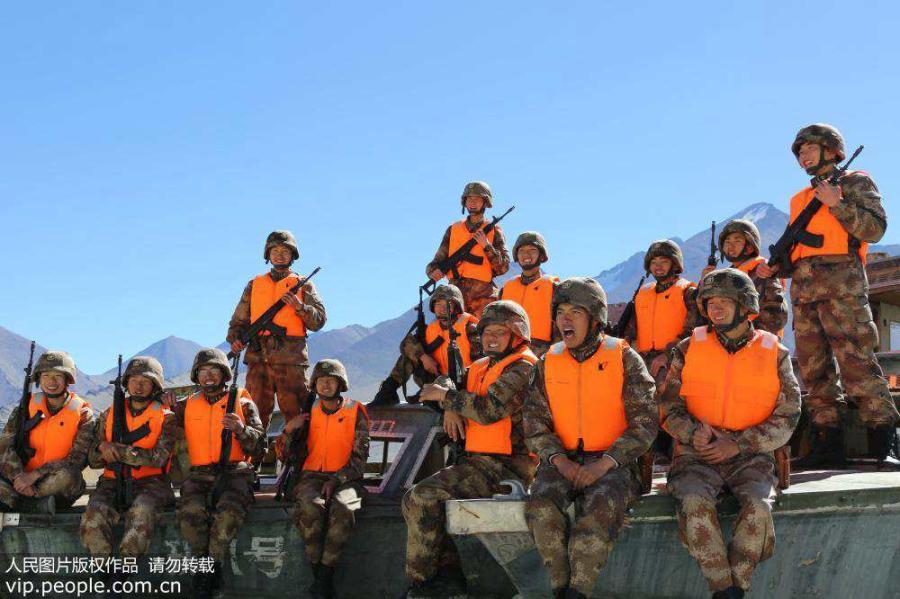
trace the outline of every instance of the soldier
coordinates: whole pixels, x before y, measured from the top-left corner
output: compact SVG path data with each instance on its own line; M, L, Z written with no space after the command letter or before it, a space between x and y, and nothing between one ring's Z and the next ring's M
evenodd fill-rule
M30 459L24 460L16 450L15 441L18 425L19 406L14 408L0 437L0 446L5 448L0 455L0 511L33 511L53 514L57 508L71 506L84 492L86 486L81 472L87 463L87 452L93 436L95 417L89 404L68 388L75 383L77 370L73 358L67 352L48 350L38 360L31 379L40 386L41 392L31 394L29 402L29 420L36 422L28 435L28 446L34 451Z
M191 381L201 389L175 405L175 418L184 435L191 464L190 473L181 486L176 518L183 537L189 542L192 555L213 557L215 567L213 574L196 576L194 591L199 597L206 597L217 590L221 579L221 568L232 540L237 534L253 502L253 469L247 462L254 453L264 434L256 406L245 389L238 388L234 411L225 413L229 396L226 383L235 376L224 352L215 347L199 350L195 357L190 375ZM226 468L220 474L219 467L222 446L222 434L225 429L231 431L232 440Z
M449 226L433 259L426 267L426 275L436 282L446 275L451 283L461 290L465 305L472 314L479 317L485 305L497 298L498 289L492 278L505 274L509 268L509 256L501 229L498 225L486 235L480 230L486 225L485 210L492 207L492 193L487 183L477 181L466 184L461 197L463 213L468 212L468 217ZM448 273L441 272L438 264L474 237L477 243L455 270Z
M298 462L303 459L297 482L287 491L295 503L294 520L304 541L304 548L314 574L314 582L309 590L314 599L334 597L333 576L342 548L349 538L355 523L355 511L361 507L364 490L362 485L369 449L369 419L364 405L341 395L350 389L345 367L338 360L326 359L315 364L311 379L316 397L310 413L303 413L288 422L283 433L283 445L290 453L289 460Z
M513 257L522 269L522 275L506 282L500 292L500 298L514 301L522 305L529 317L532 335L529 345L536 356L541 357L549 348L552 342L559 340L559 334L553 326L551 308L553 290L559 281L559 277L544 274L541 269L541 265L549 260L547 244L539 232L528 231L519 235L513 247Z
M821 247L813 247L799 243L791 252L792 272L779 272L778 267L758 266L757 273L763 277L775 275L792 278L791 296L799 373L808 394L805 403L809 411L813 441L812 453L795 463L801 469L845 464L843 434L839 406L846 405L838 384L838 371L846 395L856 398L860 419L868 428L868 452L880 462L887 457L895 434L894 424L900 416L891 397L888 384L874 354L878 334L868 302L868 284L864 267L869 244L881 240L886 228L886 216L878 189L868 174L862 171L848 171L834 187L827 180L837 164L845 159L843 136L834 127L824 124L815 124L799 130L791 148L800 165L813 178L809 186L791 198L790 217L792 223L805 206L816 196L823 204L807 227L809 233L822 236Z
M718 249L722 256L730 262L731 266L747 274L752 280L759 295L760 312L750 317L756 329L771 332L780 338L784 337L784 328L788 319L788 304L785 293L785 280L771 277L764 278L757 275L757 268L767 261L760 256L761 238L758 228L751 220L735 219L726 224L720 232L718 239ZM703 277L714 270L716 266L706 266L702 273Z
M598 282L582 276L563 280L553 293L554 320L563 340L553 345L536 366L525 408L525 431L529 449L541 459L525 510L526 522L550 576L554 597L588 597L623 525L627 508L642 494L637 459L649 449L658 431L658 411L654 397L655 385L642 359L625 341L604 334L607 317L607 296ZM574 501L576 518L569 524L566 513Z
M81 521L80 531L81 541L93 557L108 557L113 553L113 524L124 520L124 533L118 548L121 557L135 557L146 553L153 535L160 512L174 503L174 494L166 472L176 438L176 423L174 414L160 403L159 398L164 379L163 368L155 358L148 356L136 356L129 361L124 372L122 384L127 389L126 406L126 426L134 438L130 444L113 443L114 405L103 412L98 419L96 430L88 455L88 464L92 468L105 470L91 495ZM113 469L115 462L130 467L132 483L130 497L125 497L126 504L119 504L116 495L116 475Z
M672 240L658 240L651 243L644 257L644 269L654 277L655 281L646 284L639 291L635 300L635 316L626 327L625 338L634 345L646 363L650 373L656 381L659 392L665 377L670 351L678 342L688 336L698 322L698 309L695 302L696 284L680 276L684 269L684 260L680 247Z
M320 330L326 322L326 312L312 282L307 282L296 294L286 293L302 277L291 270L291 265L301 257L294 235L290 231L279 230L268 234L264 251L264 260L273 266L268 273L257 276L247 284L231 319L226 339L234 352L244 349L239 336L270 307L282 297L286 304L275 317L273 323L285 329L284 335L265 332L250 342L244 360L248 367L246 382L248 391L258 407L263 430L267 430L276 395L280 409L286 421L296 416L303 407L300 403L309 393L306 370L308 366L307 332Z
M789 352L772 333L755 329L748 317L759 312L758 294L750 277L737 269L727 268L713 271L704 277L698 294L704 314L712 324L695 328L691 337L680 342L674 350L662 399L663 426L676 441L675 459L668 478L668 490L678 503L677 515L683 542L700 567L715 598L741 598L749 588L755 567L773 554L775 539L771 507L776 495L776 481L774 451L788 442L800 416L800 391L791 366ZM733 528L733 538L727 550L716 514L716 499L725 487L738 499L741 507Z
M420 389L424 384L433 382L437 376L448 374L449 322L455 331L463 362L466 367L482 354L476 328L478 319L465 311L465 304L461 291L454 285L448 284L437 287L429 299L429 308L436 318L426 327L424 343L418 337L415 331L411 331L403 340L400 347L401 354L389 376L383 381L374 399L369 407L398 404L397 391L412 376L416 384Z
M408 597L452 596L465 593L466 584L455 547L446 532L445 503L451 499L488 498L501 490L500 481L506 479L520 480L527 485L533 475L533 462L525 447L522 423L522 407L533 365L537 359L527 346L531 336L527 313L517 304L505 299L486 305L478 329L486 356L473 363L467 370L465 390L453 388L448 379L439 379L436 384L425 385L421 400L435 402L444 410L444 429L454 441L465 441L465 452L456 463L416 484L403 498L402 508L408 531L406 573L411 582Z

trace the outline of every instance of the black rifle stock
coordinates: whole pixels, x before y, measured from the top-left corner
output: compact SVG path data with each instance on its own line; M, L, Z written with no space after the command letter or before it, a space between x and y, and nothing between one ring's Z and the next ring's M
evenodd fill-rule
M622 314L614 327L608 328L609 332L615 337L623 338L630 321L634 318L636 297L650 272L646 271L642 276L636 289L635 290L631 299L626 306Z
M290 492L293 482L296 477L299 463L299 457L307 441L311 424L312 413L312 407L315 401L316 396L315 391L311 391L308 395L305 404L301 410L301 413L309 414L309 418L300 434L296 435L288 447L285 448L285 460L280 474L275 485L275 494L274 499L277 501L283 501L286 494Z
M716 229L716 221L712 221L711 230L710 251L707 262L708 266L712 266L715 267L718 263L717 253L718 247L717 248Z
M20 399L17 417L17 425L15 439L15 450L20 459L23 467L33 458L36 452L30 445L30 433L40 422L43 417L43 411L38 411L33 418L29 418L29 407L31 396L32 373L35 348L35 342L31 340L29 359L27 365L24 369L25 375L22 394Z
M122 385L122 355L118 354L117 377L111 382L114 386L113 411L113 419L112 442L119 444L124 444L128 433L126 413L127 408L124 389ZM120 513L131 505L131 466L118 461L110 465L115 475L115 502Z
M459 390L463 390L463 384L465 377L465 367L459 346L457 342L458 333L454 328L452 320L452 302L448 302L446 319L448 331L449 344L447 349L448 355L448 371L447 376L453 383L455 389ZM459 440L451 441L450 452L448 463L451 465L456 463L465 451L463 442Z
M797 244L801 244L815 248L821 248L825 239L820 235L811 233L806 229L812 219L823 205L818 197L814 197L793 221L788 224L785 230L776 242L769 246L770 257L767 264L771 267L778 266L780 275L788 275L792 269L791 253ZM827 181L831 185L837 185L840 179L846 172L851 164L865 147L860 145L842 167L836 167Z
M219 459L215 469L215 480L208 499L208 507L213 510L217 504L225 485L227 469L230 461L233 436L233 430L223 427L221 434L221 443ZM234 356L231 364L233 376L228 392L225 414L234 414L237 407L238 385L238 371L241 352L237 351Z
M268 332L273 335L280 336L284 336L286 332L285 328L278 325L274 324L273 320L277 314L286 304L284 297L280 298L252 323L250 325L245 332L241 333L238 340L246 347L252 341L262 332ZM287 293L295 293L300 289L321 270L321 267L316 267L309 275L301 279L293 286L289 289ZM230 360L234 358L235 352L232 350L227 355Z

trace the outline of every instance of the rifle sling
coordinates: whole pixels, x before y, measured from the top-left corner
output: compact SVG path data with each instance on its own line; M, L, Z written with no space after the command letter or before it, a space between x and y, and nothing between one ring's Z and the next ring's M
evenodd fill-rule
M26 419L24 422L23 431L26 435L35 428L42 420L44 416L43 411L39 410L32 418Z
M121 442L128 445L131 445L149 435L151 431L149 424L146 422L136 429L128 431L122 436Z
M443 337L438 337L429 344L425 344L423 348L426 353L430 355L436 351L444 344L445 340Z

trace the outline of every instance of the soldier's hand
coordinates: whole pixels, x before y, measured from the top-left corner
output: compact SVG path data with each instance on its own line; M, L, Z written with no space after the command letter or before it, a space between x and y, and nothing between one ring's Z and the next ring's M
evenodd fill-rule
M718 464L726 461L739 454L740 450L736 442L727 437L723 436L716 439L712 442L704 449L700 451L700 457L707 462L713 464Z
M558 455L552 460L552 464L555 466L562 476L574 484L575 480L578 475L581 466L574 462L564 455Z
M667 365L669 353L663 353L652 359L649 368L650 374L654 379L655 381L659 381L658 375L660 371L665 369Z
M40 474L34 471L32 472L25 472L20 474L13 479L13 485L15 490L22 495L33 496L35 492L33 488L32 488L34 484L40 476Z
M420 401L433 401L438 402L442 401L446 396L448 389L436 384L425 384L422 388L420 395Z
M823 204L830 208L840 204L843 198L840 186L832 185L825 180L821 180L815 187L816 195Z
M174 407L177 402L176 394L172 391L164 391L159 396L161 403L166 407L170 409L174 408Z
M474 232L473 237L479 245L484 248L491 245L485 233L480 229Z
M236 434L240 434L245 428L243 423L238 415L234 413L228 413L223 416L222 423L223 427L234 432Z
M755 273L762 278L768 278L774 276L779 272L780 266L776 264L776 265L770 267L767 263L762 263L756 268Z
M444 275L442 271L438 268L433 268L428 274L430 279L436 282L440 281Z
M290 292L285 294L282 298L286 304L296 311L301 311L304 307L304 305L296 295L296 294Z
M430 355L424 354L420 357L420 361L424 369L428 372L434 375L440 375L439 367L436 361Z
M290 433L304 426L309 418L309 414L304 412L294 417L288 421L283 430L284 433Z
M701 422L700 426L695 429L692 439L692 445L696 450L701 451L706 448L707 448L713 437L713 432L710 426L706 422Z
M600 459L580 467L576 477L573 482L576 490L581 490L593 484L604 476L615 467L615 463L613 459L607 456L604 456Z
M243 350L245 346L244 345L240 340L236 340L232 342L231 346L231 350L236 353Z
M708 265L704 267L701 273L701 279L706 276L709 272L711 272L716 269L716 266Z
M109 442L103 442L98 447L101 453L102 458L107 464L111 464L120 461L118 449L115 443Z
M338 484L338 480L334 478L331 478L323 485L322 489L321 494L326 503L330 501Z
M443 415L444 423L444 430L454 442L464 440L466 435L466 419L457 413L452 411L446 410Z

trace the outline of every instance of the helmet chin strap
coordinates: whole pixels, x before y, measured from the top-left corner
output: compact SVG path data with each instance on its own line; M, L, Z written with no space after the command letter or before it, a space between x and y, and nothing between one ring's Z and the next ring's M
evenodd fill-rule
M68 390L64 390L64 391L57 393L53 393L53 394L46 392L44 392L45 397L49 398L50 399L57 399L66 395L67 391Z
M741 316L740 306L736 306L734 314L730 323L721 325L713 323L713 326L717 332L725 334L733 330L742 324L746 320L746 316ZM704 301L704 311L708 312L707 303L708 305L708 299Z
M204 394L208 396L215 396L219 395L225 391L225 383L224 382L214 385L200 385L203 389Z
M805 169L806 173L811 176L818 176L819 171L826 166L830 166L835 164L835 160L826 160L824 156L824 146L819 145L819 156L818 160L816 164Z

